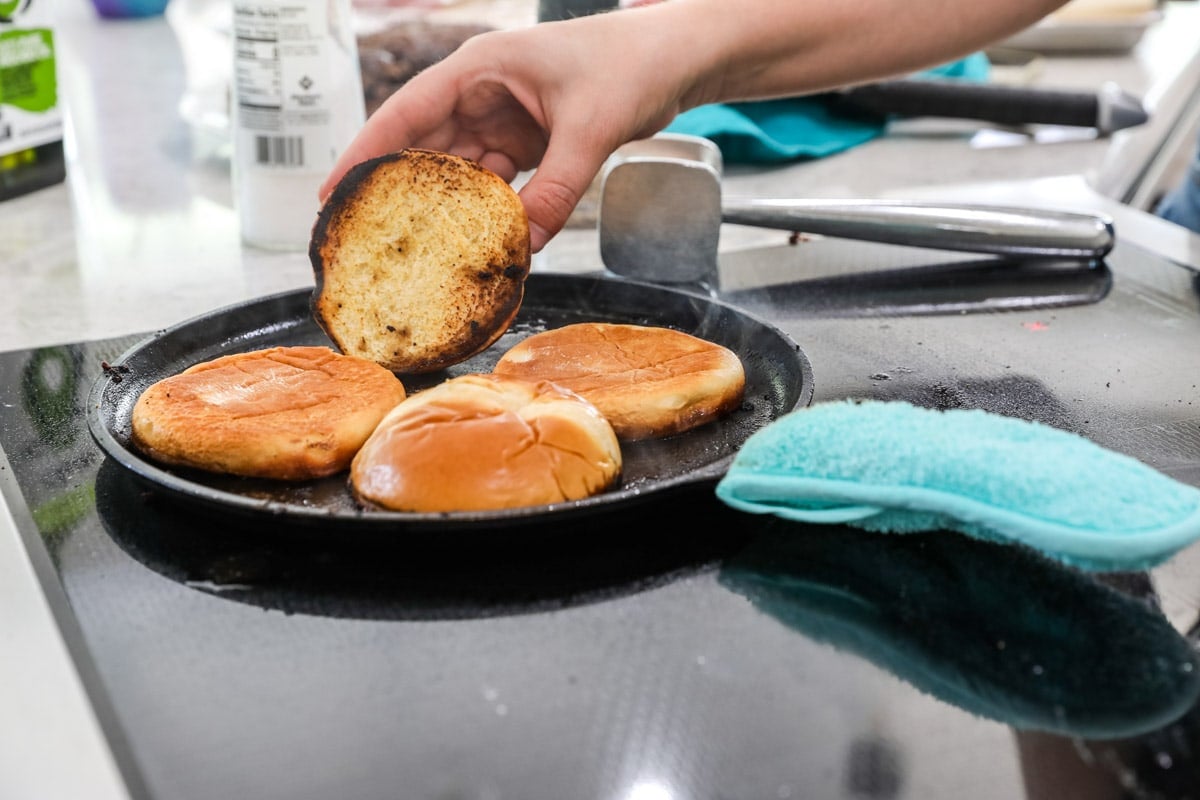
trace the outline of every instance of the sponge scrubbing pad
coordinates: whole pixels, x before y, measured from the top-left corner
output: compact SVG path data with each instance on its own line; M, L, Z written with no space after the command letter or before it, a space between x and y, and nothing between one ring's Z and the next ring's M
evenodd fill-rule
M1106 449L1082 437L1045 425L975 410L936 411L901 402L845 401L824 403L786 415L752 436L743 446L715 492L731 508L807 522L848 524L875 531L900 533L948 528L985 539L1021 543L1077 567L1099 570L1143 568L1163 561L1200 536L1200 490L1175 480L1130 457Z

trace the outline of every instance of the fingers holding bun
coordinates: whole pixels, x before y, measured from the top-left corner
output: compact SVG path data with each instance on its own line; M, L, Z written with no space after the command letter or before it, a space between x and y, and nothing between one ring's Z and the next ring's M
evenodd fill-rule
M132 412L132 442L140 451L165 464L248 477L305 480L330 475L347 469L355 453L384 415L407 396L403 384L394 374L371 361L337 353L327 347L293 345L228 355L198 364L149 386L139 397Z
M364 506L409 512L475 511L525 507L581 499L601 492L617 483L622 464L618 441L609 423L594 406L573 393L547 382L534 382L487 374L468 374L449 380L409 397L385 417L351 463L350 482L355 496Z
M626 324L587 322L555 328L527 337L503 354L494 368L495 374L532 380L550 380L585 397L607 417L621 440L658 438L689 430L727 415L741 404L745 388L744 368L736 353L716 343L674 329Z
M488 347L508 329L520 308L530 267L530 232L525 210L515 190L499 176L472 161L446 153L409 148L360 163L343 175L325 202L314 225L309 252L316 283L312 301L313 317L342 352L366 358L400 374L431 373L462 361Z

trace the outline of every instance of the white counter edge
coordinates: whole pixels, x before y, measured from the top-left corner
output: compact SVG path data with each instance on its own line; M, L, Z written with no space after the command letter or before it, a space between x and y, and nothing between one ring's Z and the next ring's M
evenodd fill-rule
M0 796L8 800L129 800L132 796L123 778L35 568L38 556L28 551L5 497L0 493L0 647Z

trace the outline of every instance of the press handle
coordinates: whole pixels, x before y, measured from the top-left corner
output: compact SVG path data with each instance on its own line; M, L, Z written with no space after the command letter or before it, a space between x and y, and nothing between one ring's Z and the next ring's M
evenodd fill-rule
M909 79L866 85L842 92L842 97L857 106L881 113L913 117L943 117L982 120L1008 125L1047 124L1087 127L1096 127L1100 108L1099 96L1095 93L1064 91L958 81L919 80Z
M722 220L729 223L906 246L1032 258L1100 259L1112 249L1116 237L1111 219L1102 216L1049 210L985 205L938 205L906 202L791 199L757 199L740 201L727 199L722 202Z

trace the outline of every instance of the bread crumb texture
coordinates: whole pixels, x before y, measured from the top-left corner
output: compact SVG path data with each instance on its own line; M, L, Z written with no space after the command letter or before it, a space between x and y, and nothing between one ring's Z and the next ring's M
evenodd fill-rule
M359 164L348 172L328 198L315 225L309 253L316 279L313 304L314 317L342 352L366 358L399 373L431 372L457 363L486 348L503 334L519 311L531 259L528 222L518 195L507 182L474 162L448 154L410 149Z

